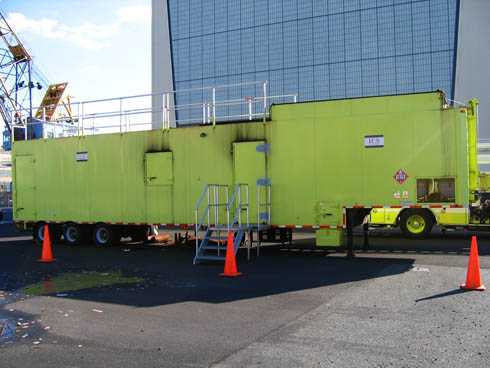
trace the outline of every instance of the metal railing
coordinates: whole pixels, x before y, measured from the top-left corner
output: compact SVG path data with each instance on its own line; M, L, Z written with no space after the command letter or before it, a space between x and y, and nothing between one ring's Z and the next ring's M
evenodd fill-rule
M249 189L248 184L236 184L233 194L227 206L227 224L228 232L236 223L240 228L243 224L242 219L242 212L245 211L246 219L245 223L248 229L250 225L250 215L249 211L250 203ZM233 218L230 222L230 215L232 212L233 209ZM242 191L244 191L244 197L243 199Z
M167 129L181 125L200 124L206 125L238 120L265 120L269 118L269 108L274 103L284 103L297 102L298 98L297 94L275 95L268 95L269 84L266 80L262 82L251 82L165 92L154 94L146 94L78 102L71 102L68 109L62 106L45 106L34 108L34 111L41 111L37 118L28 118L29 110L10 112L13 129L25 130L24 139L31 139L37 127L42 127L42 136L37 138L55 138L147 130L151 130L153 126L157 125ZM50 120L46 119L47 111L54 108L63 109L63 114L59 114Z
M248 184L236 184L230 198L229 193L229 186L221 184L208 184L204 188L196 203L195 212L195 248L196 260L198 256L200 245L199 232L206 230L206 235L202 241L203 245L209 238L210 231L218 231L218 239L222 239L220 235L222 231L248 231L256 227L258 234L262 228L268 228L271 224L271 183L269 178L262 178L257 181L257 195L256 199L257 213L257 223L252 225L250 222L250 201L249 188ZM259 255L260 249L260 239L257 243L257 255ZM218 242L217 250L219 256L220 250L220 242ZM246 218L244 223L242 216L244 210ZM250 242L247 255L250 256ZM224 193L225 202L221 200ZM219 213L224 209L225 213ZM221 221L224 217L226 222Z
M221 217L220 210L223 208L228 209L229 195L228 185L218 184L207 184L204 188L196 203L195 210L195 227L196 249L196 254L198 253L199 245L199 232L204 229L206 223L208 228L214 225L218 227L221 223L220 219ZM223 193L225 197L225 202L222 202L221 200ZM207 203L203 211L202 209L203 203ZM228 213L226 218L229 218Z
M267 179L260 179L257 183L257 223L258 231L260 231L260 225L271 225L271 208L272 204L271 197L271 184L270 179L266 178Z

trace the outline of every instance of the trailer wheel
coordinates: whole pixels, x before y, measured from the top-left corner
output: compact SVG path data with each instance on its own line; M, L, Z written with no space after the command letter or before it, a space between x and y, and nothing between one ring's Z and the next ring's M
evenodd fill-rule
M66 244L71 245L79 245L82 241L82 231L81 226L75 223L68 223L63 226L63 236Z
M42 245L44 238L44 230L45 224L44 222L40 222L35 225L35 226L33 230L33 237L36 243L40 245ZM55 244L59 243L62 234L61 229L59 225L51 224L49 224L49 230L50 238L52 243Z
M109 246L114 244L120 240L119 231L114 227L109 225L103 224L99 224L95 226L93 233L93 237L94 243L98 246Z
M422 238L427 237L430 233L434 224L433 218L429 212L425 210L421 209L411 209L403 212L400 217L400 227L404 235L408 237L415 238Z
M40 222L36 224L33 229L33 237L35 242L40 245L43 243L44 237L44 228L45 224L44 222Z

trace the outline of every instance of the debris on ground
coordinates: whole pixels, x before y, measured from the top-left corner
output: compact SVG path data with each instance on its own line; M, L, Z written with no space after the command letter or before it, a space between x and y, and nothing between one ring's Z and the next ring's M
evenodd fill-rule
M167 233L164 233L160 234L154 235L149 238L149 241L152 243L166 243L170 242L171 238L171 234Z

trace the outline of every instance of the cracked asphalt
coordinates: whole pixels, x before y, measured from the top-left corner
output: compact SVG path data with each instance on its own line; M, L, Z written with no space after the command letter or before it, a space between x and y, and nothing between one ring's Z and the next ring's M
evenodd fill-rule
M413 241L400 238L396 232L373 231L369 250L358 251L356 258L347 260L342 253L313 250L311 234L300 234L290 249L263 248L260 257L247 262L243 254L239 256L238 263L243 276L233 279L221 279L222 264L192 265L193 246L155 246L127 245L99 249L91 245L76 247L57 245L54 250L57 262L47 265L36 262L40 252L27 235L13 231L11 227L3 224L0 228L0 324L15 325L15 331L0 338L0 367L7 367L284 367L490 367L488 347L490 342L489 292L461 292L458 285L464 281L469 247L469 233L434 234L430 239ZM479 236L480 257L483 280L490 284L490 235ZM362 239L356 237L358 249Z

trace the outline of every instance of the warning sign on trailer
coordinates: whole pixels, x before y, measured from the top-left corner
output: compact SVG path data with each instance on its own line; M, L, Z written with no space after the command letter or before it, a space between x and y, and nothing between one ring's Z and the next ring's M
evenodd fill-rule
M401 169L397 171L393 177L399 184L403 184L408 178L409 177L407 173L403 170Z

